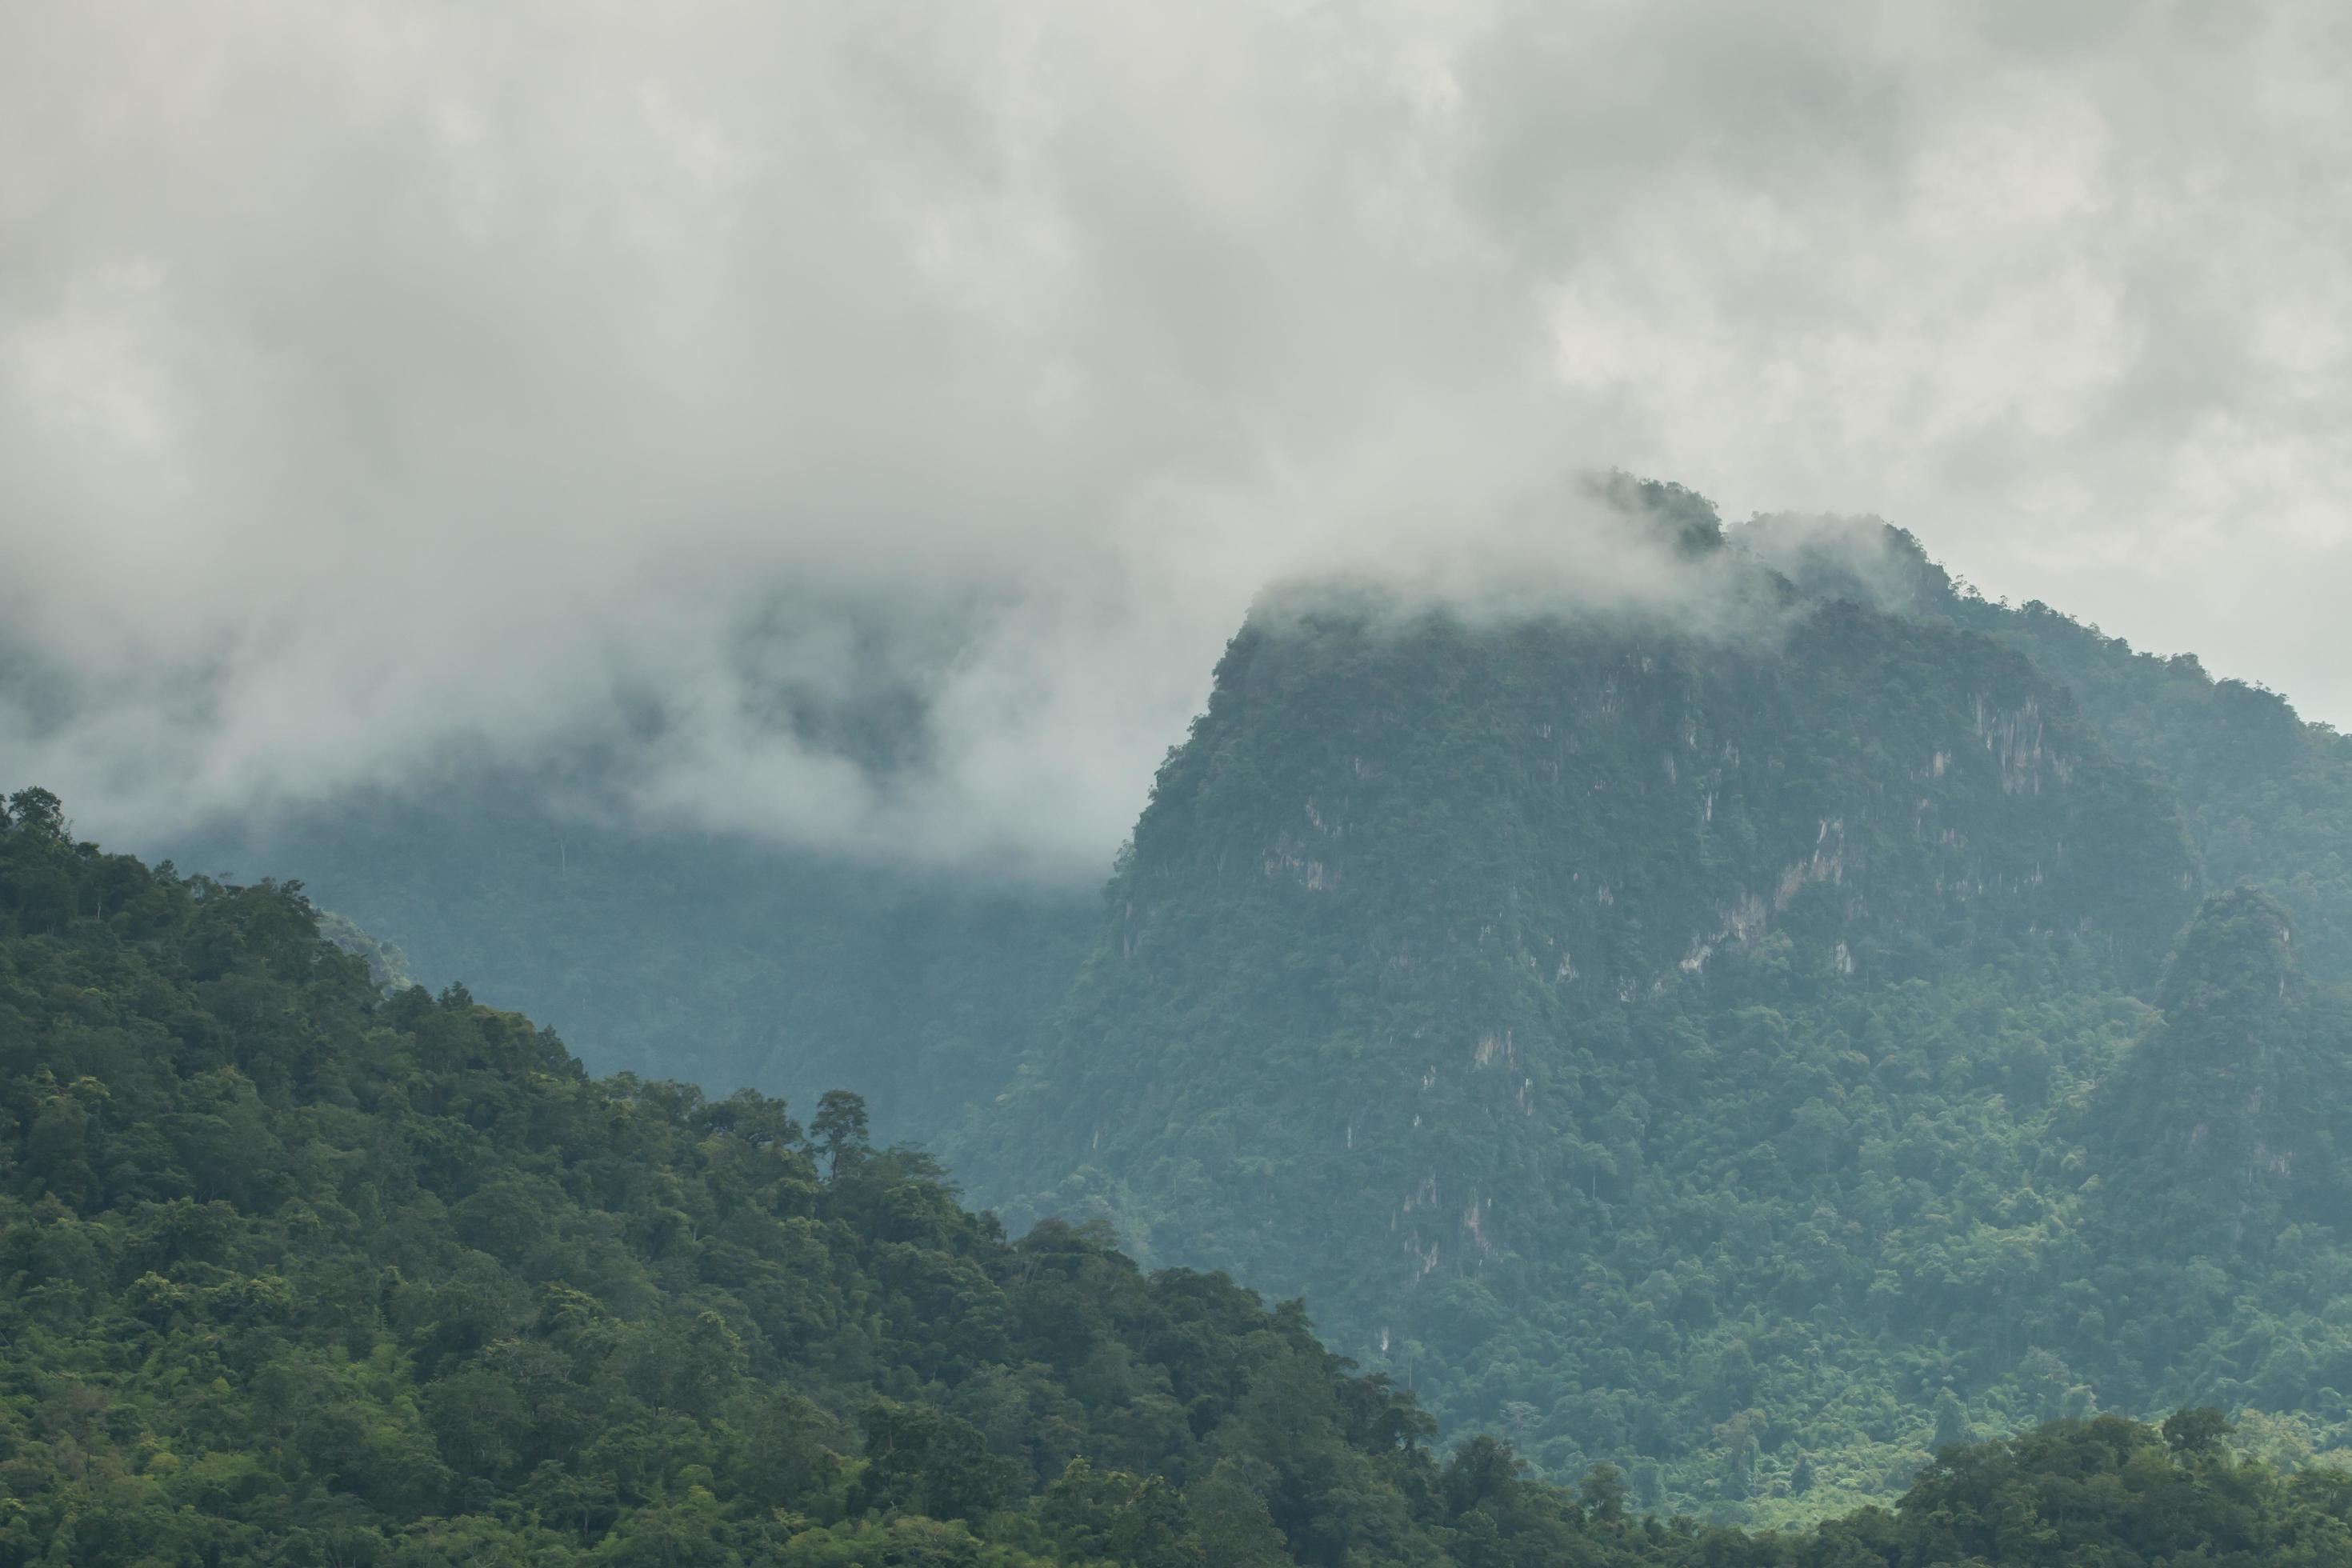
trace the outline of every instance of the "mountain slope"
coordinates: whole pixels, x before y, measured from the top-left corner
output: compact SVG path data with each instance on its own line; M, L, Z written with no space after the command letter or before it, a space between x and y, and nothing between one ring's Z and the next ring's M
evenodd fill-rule
M2034 600L2014 607L1959 590L1909 534L1874 519L1764 517L1738 531L1738 542L1818 599L1848 598L1883 610L1974 629L2023 653L2049 678L2065 686L2112 754L2148 769L2180 805L2213 886L2250 881L2282 900L2295 920L2305 963L2321 979L2352 981L2352 741L2326 725L2304 722L2283 696L2241 680L2213 679L2191 653L2168 657L2143 652Z
M1597 1470L1571 1493L1526 1479L1507 1447L1482 1436L1439 1463L1413 1401L1325 1352L1293 1304L1272 1311L1223 1279L1176 1271L1147 1276L1085 1234L1049 1226L1010 1246L989 1217L962 1212L925 1160L866 1145L852 1100L829 1097L803 1131L778 1102L746 1093L715 1103L679 1085L588 1080L551 1036L456 992L380 997L364 962L324 941L299 889L184 879L68 839L54 798L25 790L0 810L0 1564L564 1568L1478 1568L1573 1563L1591 1568L1918 1568L1957 1561L2352 1563L2352 1475L2319 1468L2288 1478L2231 1450L2218 1411L2184 1411L2158 1430L2109 1417L1938 1456L1892 1513L1869 1509L1805 1532L1750 1536L1633 1517L1615 1473Z
M1207 713L1162 771L1066 1013L1008 1099L1013 1135L988 1116L954 1159L1009 1214L1099 1215L1154 1256L1215 1266L1307 1300L1344 1350L1420 1386L1448 1422L1503 1424L1549 1468L1628 1460L1643 1491L1737 1516L1897 1489L1930 1434L1901 1407L1956 1385L1988 1416L2031 1424L2043 1396L2015 1359L2058 1339L2036 1261L2072 1176L2053 1132L2067 1092L2105 1070L2147 1016L2135 1000L2195 900L2195 858L2162 792L2109 755L2063 690L1992 640L1842 603L1811 607L1776 577L1750 577L1742 602L1778 606L1763 623L1698 634L1651 617L1482 623L1313 599L1265 608L1227 651ZM1999 1318L2026 1342L1955 1332Z
M2158 994L2163 1016L2086 1100L2082 1119L2087 1184L2073 1236L2053 1270L2082 1311L2067 1352L2116 1399L2145 1406L2182 1398L2296 1410L2341 1432L2352 1415L2352 1320L2342 1282L2352 1267L2352 1184L2339 1156L2352 1142L2352 993L2315 984L2301 972L2290 915L2279 901L2248 888L2212 898L2185 934Z
M2185 1254L2216 1256L2263 1245L2291 1222L2333 1223L2349 1214L2329 1115L2352 1091L2352 1019L2338 999L2314 988L2299 971L2289 914L2276 900L2242 888L2210 900L2183 941L2158 998L2165 1022L2129 1054L2102 1087L2095 1154L2122 1208L2147 1230L2141 1240Z
M1518 1486L1505 1455L1440 1467L1410 1399L1348 1371L1316 1343L1296 1305L1273 1311L1223 1279L1172 1271L1149 1277L1089 1237L1051 1226L1011 1245L990 1217L963 1211L928 1160L866 1146L853 1101L828 1099L804 1131L780 1102L746 1093L713 1102L683 1085L588 1079L551 1035L455 992L379 998L364 964L320 939L299 889L183 879L68 840L54 799L20 792L0 823L0 1563L748 1564L1127 1563L1162 1568L1376 1561L1444 1565L1465 1531L1534 1556L1663 1561L1622 1520L1589 1522L1567 1496Z

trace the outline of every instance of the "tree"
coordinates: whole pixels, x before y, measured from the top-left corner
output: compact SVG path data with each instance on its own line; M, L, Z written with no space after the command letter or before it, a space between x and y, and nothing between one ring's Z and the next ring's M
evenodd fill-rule
M2210 1407L2195 1407L2177 1411L2164 1421L2161 1430L2168 1446L2177 1453L2186 1456L2204 1455L2219 1450L2223 1437L2235 1428L2221 1410Z
M1013 1464L988 1451L983 1435L967 1422L936 1408L884 1399L870 1405L865 1413L866 1469L857 1484L858 1500L866 1507L895 1508L943 1519L976 1521L1009 1501L1019 1482Z
M1082 1457L1074 1460L1043 1495L1039 1520L1074 1556L1112 1559L1141 1568L1205 1568L1200 1540L1192 1533L1184 1499L1159 1477L1139 1477L1122 1470L1098 1470Z
M15 825L21 830L51 839L63 839L67 835L60 798L47 789L35 786L20 790L8 798L8 812L0 816L0 823L13 816Z
M1950 1388L1939 1390L1934 1404L1935 1425L1931 1447L1938 1450L1964 1444L1970 1440L1964 1405Z
M1626 1510L1627 1493L1622 1472L1613 1465L1604 1462L1592 1466L1578 1487L1578 1501L1594 1517L1612 1524L1622 1521Z
M837 1176L845 1159L853 1164L869 1150L867 1113L863 1097L850 1091L837 1089L824 1092L810 1125L811 1137L827 1159L827 1177Z

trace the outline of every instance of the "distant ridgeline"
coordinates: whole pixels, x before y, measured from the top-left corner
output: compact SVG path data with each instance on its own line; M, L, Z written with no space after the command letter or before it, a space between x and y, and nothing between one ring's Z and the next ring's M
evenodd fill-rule
M1755 1536L1638 1515L1617 1472L1598 1468L1571 1489L1528 1479L1505 1444L1481 1436L1440 1458L1413 1397L1328 1353L1294 1302L1274 1310L1220 1276L1141 1271L1093 1234L1052 1223L1013 1243L991 1217L964 1211L924 1156L872 1148L855 1097L827 1094L804 1126L773 1099L585 1074L551 1033L454 989L383 995L366 959L326 940L298 887L188 879L73 841L55 797L24 790L0 815L0 1568L250 1564L257 1568L1474 1568L1577 1563L1591 1568L1882 1568L2100 1562L2352 1565L2352 1473L2299 1464L2274 1427L2231 1434L2219 1411L2183 1410L2157 1428L2107 1416L1942 1454L1892 1511L1867 1509L1802 1532ZM2219 1010L2282 1005L2245 994L2238 947L2251 943L2284 980L2263 905L2217 916L2213 963L2178 973Z
M2013 612L1959 596L1906 540L1874 525L1764 523L1728 540L1689 492L1651 486L1646 499L1689 562L1725 582L1738 614L1480 620L1331 590L1270 596L1226 651L1207 711L1166 764L1116 876L1093 954L1009 1096L948 1144L958 1171L1009 1216L1105 1217L1149 1258L1223 1268L1276 1294L1300 1293L1340 1351L1416 1388L1449 1428L1494 1426L1557 1475L1604 1458L1626 1467L1637 1498L1732 1519L1783 1519L1899 1489L1932 1443L2105 1407L2145 1411L2189 1398L2291 1413L2297 1442L2344 1441L2352 1369L2347 1194L2332 1156L2352 1114L2347 1013L2290 974L2290 910L2263 892L2225 892L2165 962L2213 872L2256 878L2326 931L2352 931L2338 856L2302 858L2302 842L2352 843L2352 763L2272 698L2141 657L2039 609Z
M867 1094L878 1136L929 1140L966 1106L1000 1089L1035 1021L1057 1002L1085 951L1099 906L1094 894L1004 885L687 831L651 831L551 804L561 781L485 772L454 773L438 787L407 794L366 792L213 826L157 847L185 866L254 879L264 874L300 878L327 908L397 947L418 980L439 985L458 980L499 1003L556 1020L593 1068L690 1080L720 1094L746 1085L803 1100L833 1084L856 1083Z

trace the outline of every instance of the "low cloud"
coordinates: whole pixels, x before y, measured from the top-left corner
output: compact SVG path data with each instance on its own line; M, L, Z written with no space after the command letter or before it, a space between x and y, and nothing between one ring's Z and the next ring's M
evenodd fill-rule
M1991 591L2037 595L2351 717L2322 588L2343 583L2352 326L2344 26L2335 6L1836 7L1037 3L748 6L197 4L158 9L96 1L0 18L0 755L71 796L85 829L151 836L202 815L424 776L453 761L615 757L632 809L798 843L1081 879L1099 872L1248 604L1267 582L1327 571L1427 583L1505 561L1578 523L1560 477L1613 464L1685 479L1727 506L1884 512ZM1546 567L1591 589L1605 574L1590 552Z

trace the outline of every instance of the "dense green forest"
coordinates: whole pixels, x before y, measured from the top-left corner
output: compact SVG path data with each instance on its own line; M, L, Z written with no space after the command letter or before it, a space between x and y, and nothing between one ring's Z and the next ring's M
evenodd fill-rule
M1892 1510L1867 1509L1802 1531L1761 1536L1640 1515L1607 1467L1564 1489L1530 1479L1503 1442L1483 1436L1440 1455L1414 1396L1325 1351L1296 1302L1271 1309L1220 1275L1139 1268L1094 1233L1051 1222L1012 1242L918 1153L872 1146L855 1096L827 1094L803 1125L778 1100L623 1077L592 1080L552 1035L462 991L382 990L365 961L329 941L298 885L232 886L77 844L53 795L24 790L0 823L0 1563L104 1567L641 1564L664 1568L1130 1564L1137 1568L1774 1564L2352 1563L2352 1473L2268 1458L2213 1410L2187 1410L2157 1428L2107 1416L1939 1454ZM2176 980L2221 1006L2253 1005L2229 943L2275 950L2258 906L2223 917L2212 970L2176 965Z
M1146 1277L1093 1235L1049 1225L1012 1245L989 1217L963 1211L929 1160L869 1145L859 1103L831 1095L803 1127L776 1100L622 1078L591 1081L552 1036L454 990L380 996L364 963L321 939L299 888L187 879L70 842L54 801L23 793L0 834L0 1051L10 1121L0 1221L8 1351L0 1415L0 1560L7 1563L919 1563L1446 1561L1444 1545L1497 1480L1430 1458L1427 1418L1382 1382L1352 1377L1316 1343L1296 1305L1272 1311L1223 1279L1177 1271ZM1544 1495L1525 1529L1582 1531L1569 1500Z

